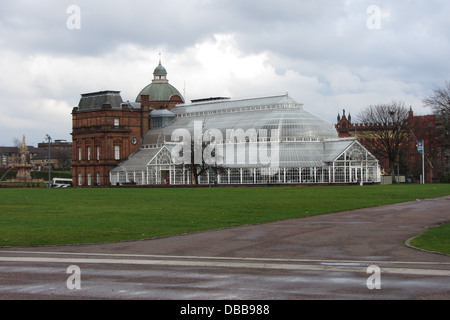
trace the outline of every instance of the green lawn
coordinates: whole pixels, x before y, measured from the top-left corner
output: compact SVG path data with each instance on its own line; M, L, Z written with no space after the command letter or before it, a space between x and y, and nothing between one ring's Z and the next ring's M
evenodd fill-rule
M209 188L182 188L178 189L152 188L35 189L0 189L0 245L7 246L100 242L139 239L211 229L264 222L353 209L441 196L450 194L450 185L446 184L410 185L368 186L261 187Z
M439 227L430 230L416 238L411 241L412 245L426 250L439 252L443 253L450 254L450 222Z

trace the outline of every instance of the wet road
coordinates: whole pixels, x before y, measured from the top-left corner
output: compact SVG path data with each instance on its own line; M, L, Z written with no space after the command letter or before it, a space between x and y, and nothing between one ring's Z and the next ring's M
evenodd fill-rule
M421 251L405 246L404 241L423 232L430 228L450 220L450 196L440 198L298 219L141 241L83 245L0 249L0 299L152 299L175 300L206 300L359 299L450 299L450 256Z

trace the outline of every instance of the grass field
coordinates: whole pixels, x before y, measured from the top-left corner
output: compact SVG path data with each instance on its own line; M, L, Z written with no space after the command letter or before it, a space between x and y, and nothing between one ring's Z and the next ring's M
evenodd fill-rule
M413 246L421 248L427 250L450 254L450 222L441 226L432 229L412 240L411 243Z
M271 221L321 214L441 196L450 194L450 184L410 184L409 185L367 186L264 187L206 188L182 188L178 189L154 188L103 188L81 189L0 189L0 245L5 246L82 243L139 239Z

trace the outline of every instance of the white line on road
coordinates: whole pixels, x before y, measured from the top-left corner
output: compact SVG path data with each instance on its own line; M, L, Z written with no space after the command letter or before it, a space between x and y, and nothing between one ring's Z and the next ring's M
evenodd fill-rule
M328 272L336 271L341 272L366 272L367 264L364 266L356 266L352 264L347 264L342 261L340 265L334 264L307 264L285 260L284 263L245 261L225 260L225 258L218 259L213 257L207 258L214 261L197 260L197 261L181 259L185 257L177 257L179 260L171 259L124 259L102 258L76 258L72 257L68 258L50 257L0 257L0 261L7 262L54 263L77 264L117 264L140 265L165 266L197 267L232 268L272 269L277 270L327 271ZM433 276L450 276L450 270L424 269L402 268L382 268L384 274L422 275Z
M111 257L121 257L144 258L169 259L186 259L209 260L222 260L255 261L287 262L302 263L308 262L309 263L319 263L333 265L352 265L350 264L358 265L381 264L403 264L426 265L446 265L450 266L450 262L430 262L394 261L359 260L338 260L316 259L306 259L284 258L265 258L243 257L231 257L209 256L176 256L172 255L130 254L104 253L71 252L43 251L0 251L0 253L25 254L42 255L67 255L90 256L96 256L100 257L104 256Z

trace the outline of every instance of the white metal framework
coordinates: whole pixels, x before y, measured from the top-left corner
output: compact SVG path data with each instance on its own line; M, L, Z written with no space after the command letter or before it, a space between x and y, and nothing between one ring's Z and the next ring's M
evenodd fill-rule
M380 183L380 170L377 159L355 140L349 139L347 140L332 140L319 143L329 145L338 144L348 146L333 158L323 159L322 165L310 165L300 162L288 166L280 161L281 167L251 165L237 165L225 167L209 166L199 177L199 184L215 183L220 184L337 184L360 183ZM173 163L173 155L168 147L157 149L152 149L140 156L148 156L146 165L140 168L129 166L125 163L110 172L111 184L136 184L143 185L166 184L193 184L193 178L190 165L177 165Z
M113 185L130 183L143 185L174 184L192 184L194 179L193 170L199 170L188 163L180 163L174 160L177 156L175 149L177 142L172 140L172 133L178 129L184 129L195 137L195 123L200 123L201 135L213 130L220 138L214 149L216 154L221 155L221 161L209 165L198 178L199 184L323 184L376 183L380 182L380 168L377 159L355 139L338 139L336 130L332 125L304 110L302 106L286 95L281 96L233 101L229 100L178 106L171 110L175 118L166 127L150 130L145 136L140 150L110 172L110 180ZM269 137L258 135L263 130L277 132L276 136ZM261 160L269 154L277 161L265 162Z

